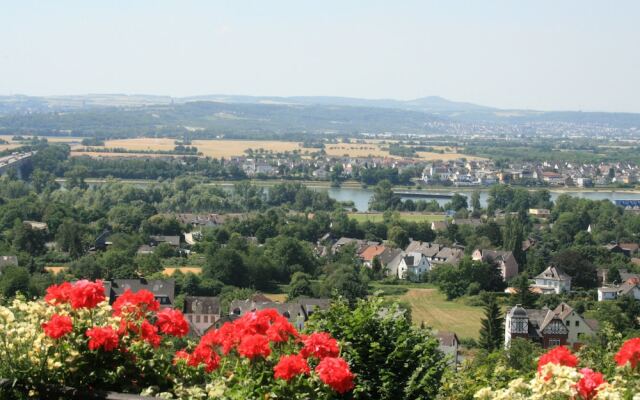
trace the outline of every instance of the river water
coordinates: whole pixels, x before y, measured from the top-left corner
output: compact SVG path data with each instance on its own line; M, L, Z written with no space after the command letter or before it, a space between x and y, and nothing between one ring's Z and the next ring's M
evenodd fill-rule
M312 190L328 192L329 196L338 201L352 201L357 211L369 211L369 201L373 195L373 188L347 187L336 188L317 186L309 186ZM597 200L632 200L640 199L640 193L631 191L599 190L584 190L566 191L549 189L551 194L551 200L554 201L560 195L564 193L576 197ZM469 198L475 189L451 188L439 190L431 190L415 191L418 193L434 193L448 195L452 195L457 192ZM488 189L480 190L480 202L483 207L487 207ZM227 182L213 183L222 187L226 190L233 190L233 183ZM131 183L141 187L148 185L155 181L136 181ZM423 197L411 197L414 202L420 200L429 201L433 198ZM435 200L441 205L445 204L450 200L445 198L436 198ZM103 182L91 182L90 186L98 185ZM268 191L268 186L265 186L265 191Z
M368 205L369 201L373 194L373 189L353 188L314 188L314 190L323 190L328 192L329 196L339 201L353 201L358 211L366 211L369 209ZM611 201L618 200L640 199L640 193L636 193L624 191L555 191L550 190L552 202L560 195L564 193L568 194L572 196L594 200L601 200L606 199ZM449 194L459 193L470 198L472 191L466 190L448 190L444 189L440 191L432 193ZM488 196L488 191L480 191L480 201L482 206L486 208ZM449 201L448 199L435 199L441 206ZM412 197L413 201L423 200L428 201L433 199L420 197L421 198Z

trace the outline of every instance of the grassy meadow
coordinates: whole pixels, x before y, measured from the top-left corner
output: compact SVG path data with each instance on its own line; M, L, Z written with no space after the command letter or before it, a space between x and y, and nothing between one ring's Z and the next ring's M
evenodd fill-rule
M415 287L410 289L405 293L400 295L388 296L391 298L408 303L411 307L412 311L412 317L414 324L418 325L423 322L428 326L436 330L442 330L453 331L461 338L469 338L478 339L481 325L480 321L483 316L483 311L481 307L474 307L466 305L458 301L447 301L445 295L435 288L429 287Z

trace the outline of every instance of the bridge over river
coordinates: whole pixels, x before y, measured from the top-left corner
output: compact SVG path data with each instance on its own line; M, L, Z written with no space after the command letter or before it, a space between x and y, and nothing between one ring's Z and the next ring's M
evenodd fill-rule
M404 198L411 198L409 197L418 198L444 199L451 199L453 196L453 194L437 193L424 192L414 191L394 191L393 193L400 196Z
M22 167L27 164L31 162L31 157L37 152L33 152L21 153L14 153L8 156L0 157L0 176L5 174L11 169L15 169L19 178L22 179Z

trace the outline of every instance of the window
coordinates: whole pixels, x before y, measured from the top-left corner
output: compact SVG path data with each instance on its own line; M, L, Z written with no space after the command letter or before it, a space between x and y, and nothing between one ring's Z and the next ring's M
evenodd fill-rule
M549 339L549 345L552 346L559 346L561 343L560 339L552 338L553 339Z
M209 322L209 318L208 315L204 315L203 317L203 321L204 323L208 323Z
M575 326L578 327L579 326L579 322L577 319L575 322Z
M196 315L196 323L200 323L200 315Z

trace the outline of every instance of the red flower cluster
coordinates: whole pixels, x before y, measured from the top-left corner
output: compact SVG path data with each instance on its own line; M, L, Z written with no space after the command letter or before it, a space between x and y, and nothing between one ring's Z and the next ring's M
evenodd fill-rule
M541 356L538 363L538 373L541 373L542 367L549 363L551 363L563 366L575 367L578 363L578 359L570 350L563 346L558 346L546 353Z
M220 357L210 346L198 345L194 350L192 354L187 354L187 361L188 365L196 367L201 364L205 364L205 369L208 373L214 370L219 366Z
M90 350L96 350L101 348L106 351L111 351L117 348L119 343L119 338L117 332L113 328L109 327L95 327L87 330L85 334L89 339L88 346Z
M155 298L152 292L143 289L134 293L128 288L123 294L116 299L112 306L112 312L114 316L119 316L123 314L130 314L136 318L142 318L146 312L157 311L159 310L160 306L159 302Z
M320 359L327 357L337 357L339 354L339 349L337 341L331 337L328 333L321 332L319 333L312 333L311 335L307 336L302 339L304 346L301 353L305 358L312 357Z
M582 399L587 400L592 400L598 393L597 388L602 384L606 383L602 373L598 373L588 368L584 368L579 371L583 376L580 380L576 385L577 390Z
M240 343L237 349L239 354L250 359L253 359L257 357L268 357L271 353L270 343L268 338L266 336L258 334L254 334L252 335L247 335L242 338Z
M271 353L270 342L278 343L287 341L291 338L298 337L298 333L288 321L273 308L249 313L231 323L226 323L219 329L210 331L202 337L200 344L204 346L219 347L222 354L227 355L235 348L240 354L248 358L254 358L259 356L266 357Z
M161 341L161 337L158 334L158 327L150 323L145 319L142 323L140 327L140 335L144 341L150 344L154 347L158 347Z
M618 352L615 356L615 360L618 365L622 367L629 363L634 370L638 364L640 360L640 338L634 338L629 340L628 340L623 344Z
M70 302L70 293L73 286L70 282L64 282L59 285L52 285L47 288L45 298L45 302L52 304L64 304Z
M61 316L55 313L48 322L42 324L42 327L46 335L54 339L57 339L73 331L73 326L71 318L67 316Z
M284 348L280 346L271 347L272 344L285 343L301 337L292 325L274 309L267 309L246 314L233 322L224 324L218 329L210 331L204 335L195 349L190 353L184 350L176 351L173 364L185 363L190 366L196 367L204 364L208 373L219 367L221 354L226 356L235 350L237 355L251 359L260 358L271 360L272 351ZM297 376L311 374L310 358L318 363L315 370L321 381L339 393L344 393L354 388L354 376L345 360L339 357L339 343L327 333L314 333L294 343L303 346L299 354L281 355L273 369L275 379L290 380Z
M322 381L338 393L344 393L350 390L354 387L354 375L352 374L346 361L341 358L327 357L322 359L315 369L316 372Z
M274 377L277 379L283 379L288 381L296 376L310 373L310 369L306 359L299 354L297 355L288 355L281 357L277 365L274 366Z
M182 313L178 310L168 308L161 311L157 314L157 320L156 325L162 333L178 337L184 336L188 333L189 329L188 323L185 319Z
M86 308L90 309L95 307L101 302L105 300L104 287L101 279L94 282L86 280L80 280L72 284L67 282L57 285L53 285L48 288L46 292L45 301L54 304L61 304L70 303L73 309Z

